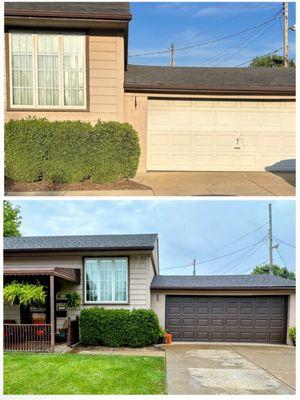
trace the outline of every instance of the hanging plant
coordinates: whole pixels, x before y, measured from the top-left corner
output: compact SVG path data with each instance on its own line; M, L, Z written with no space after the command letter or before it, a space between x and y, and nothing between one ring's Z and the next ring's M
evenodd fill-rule
M66 303L66 307L69 308L77 308L80 306L81 302L81 297L79 293L75 291L68 293L65 296L66 300L67 299Z
M15 281L11 283L4 286L3 292L4 300L11 303L13 305L21 305L28 306L32 304L39 306L44 305L46 300L46 293L43 286L39 284L20 283Z

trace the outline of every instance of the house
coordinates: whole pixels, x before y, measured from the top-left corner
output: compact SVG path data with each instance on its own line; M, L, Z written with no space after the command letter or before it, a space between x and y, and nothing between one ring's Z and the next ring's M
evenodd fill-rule
M40 310L36 307L32 309L4 303L4 324L12 330L22 326L32 330L32 315L41 312L45 315L45 323L51 331L48 349L53 349L55 344L55 333L64 326L66 319L74 320L83 308L94 307L153 309L158 316L161 326L171 332L175 341L219 341L250 342L281 344L289 343L287 329L295 325L295 282L271 275L195 276L175 276L159 275L159 247L157 234L137 234L133 235L72 236L28 237L4 238L4 282L18 281L27 282L38 282L46 288L48 296L45 307ZM65 294L76 291L81 297L80 306L74 309L65 308Z
M6 88L5 101L5 120L18 119L31 115L46 117L51 120L81 120L95 123L98 119L132 123L139 135L141 148L139 171L295 171L295 68L219 68L177 67L128 65L128 29L131 18L129 3L91 2L30 2L6 2L5 7Z

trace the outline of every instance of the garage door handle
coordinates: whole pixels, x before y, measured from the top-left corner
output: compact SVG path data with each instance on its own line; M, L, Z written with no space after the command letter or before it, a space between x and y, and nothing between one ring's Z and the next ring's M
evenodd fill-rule
M240 149L241 148L240 145L240 138L238 135L236 138L236 142L234 148L235 149Z

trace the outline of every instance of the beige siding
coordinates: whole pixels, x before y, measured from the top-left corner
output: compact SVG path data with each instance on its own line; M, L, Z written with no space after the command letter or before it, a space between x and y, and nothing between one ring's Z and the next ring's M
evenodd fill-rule
M199 291L157 291L153 290L151 293L151 308L155 311L159 318L160 324L164 329L165 325L165 307L166 295L170 294L175 295L209 295L230 296L234 295L243 296L270 295L288 295L288 307L287 324L287 328L295 326L296 320L295 321L296 309L296 297L295 293L288 290L284 291L230 291L213 291L209 292L207 291L203 292ZM287 344L291 344L288 335L287 331Z
M5 87L5 120L16 119L20 119L28 116L45 117L51 120L77 120L88 121L94 124L99 120L108 121L110 120L123 122L124 118L124 92L123 88L124 78L124 38L116 33L109 35L93 30L87 37L88 54L87 67L87 76L89 76L87 93L90 93L88 101L89 107L89 111L70 111L66 110L50 111L39 111L35 110L31 111L26 111L8 110L7 97L6 95L8 87Z
M125 120L132 124L138 132L142 151L139 168L139 172L150 170L240 170L259 171L271 166L276 170L288 170L294 166L295 152L295 103L293 97L263 96L204 96L150 95L135 93L125 93ZM237 137L241 148L235 150ZM192 101L201 98L201 102Z
M134 255L129 255L129 305L99 305L99 307L114 308L125 308L129 309L138 308L150 308L150 285L153 275L153 269L150 255L138 254ZM9 257L4 261L5 268L18 268L27 267L39 269L49 267L76 268L81 269L81 283L77 285L59 278L58 285L59 290L57 295L63 295L68 292L73 291L78 291L83 301L83 259L82 254L78 255L43 256L19 257ZM81 309L96 306L94 305L82 305L81 308L68 310L68 317L74 318L79 315ZM66 318L57 318L57 327L61 328Z

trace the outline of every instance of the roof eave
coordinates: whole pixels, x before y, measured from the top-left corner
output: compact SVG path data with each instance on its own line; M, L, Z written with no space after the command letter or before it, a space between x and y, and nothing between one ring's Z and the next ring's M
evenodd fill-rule
M5 17L40 17L47 18L51 17L60 18L70 18L75 19L79 18L84 19L117 20L123 20L130 21L132 18L132 14L128 13L89 13L69 12L55 11L33 10L25 10L7 9L6 7L4 14Z
M190 287L170 286L151 286L150 289L153 290L162 290L166 291L170 290L174 290L181 291L179 290L188 291L218 291L222 290L223 291L240 291L251 290L255 291L276 290L295 290L295 286L255 286L257 287L249 286L242 286L234 287L236 286L226 287L221 287L223 286L217 287Z
M295 87L291 86L284 87L278 86L229 86L207 87L198 85L162 84L164 83L156 84L151 84L135 83L125 82L124 87L125 92L153 93L154 94L158 93L165 94L165 93L172 94L211 94L248 95L272 95L291 96L295 96Z
M28 248L8 249L4 249L4 253L35 252L66 252L73 251L71 252L78 251L76 252L95 251L138 251L143 250L148 251L152 251L154 250L154 246L133 246L129 247L88 247L58 248Z

